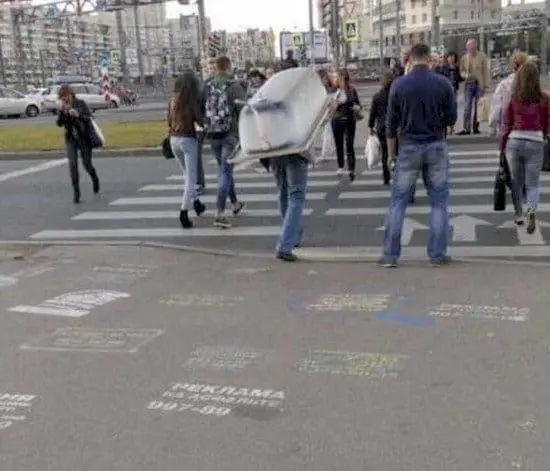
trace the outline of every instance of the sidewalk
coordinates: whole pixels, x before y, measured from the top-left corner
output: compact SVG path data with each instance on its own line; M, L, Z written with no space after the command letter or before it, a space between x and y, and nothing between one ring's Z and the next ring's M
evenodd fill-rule
M191 463L189 469L230 471L333 470L437 471L455 469L467 470L544 469L550 460L550 450L545 446L550 413L546 403L550 374L547 367L548 298L540 287L550 275L550 267L456 263L439 270L412 263L397 270L381 270L370 264L280 263L257 258L214 257L167 250L124 247L51 247L22 261L0 262L0 274L5 277L0 299L3 378L0 406L12 408L0 418L2 439L1 470L43 469L43 463L56 463L56 471L102 471L113 469L141 471L181 469L181 463Z

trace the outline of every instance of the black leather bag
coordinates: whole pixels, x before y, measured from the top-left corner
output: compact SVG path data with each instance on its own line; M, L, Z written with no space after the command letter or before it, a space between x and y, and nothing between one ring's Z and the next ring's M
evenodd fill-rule
M510 183L510 174L508 166L505 155L502 152L499 159L499 165L498 167L494 185L493 201L494 211L506 211L506 188Z
M174 155L172 151L170 143L170 139L169 137L165 137L162 142L161 145L162 151L162 155L167 159L174 159Z

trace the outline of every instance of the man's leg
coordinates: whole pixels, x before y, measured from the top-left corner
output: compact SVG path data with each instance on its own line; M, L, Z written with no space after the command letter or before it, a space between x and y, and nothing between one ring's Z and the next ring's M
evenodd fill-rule
M474 94L476 91L476 85L473 83L466 83L464 87L464 105L463 126L463 130L458 135L470 134L471 132L472 109L475 96Z
M448 262L447 252L449 228L448 208L449 198L449 157L446 141L439 141L424 145L422 149L423 165L423 177L426 185L430 207L430 213L429 226L430 226L427 250L430 261L435 264L440 264Z
M391 197L389 209L386 217L382 256L380 263L385 266L391 267L396 266L398 260L401 254L401 237L406 209L411 199L417 179L421 171L422 165L421 157L417 145L410 144L408 145L401 145L395 163L392 184Z
M292 253L293 248L301 243L302 221L303 206L306 198L307 180L308 164L306 160L296 156L284 157L284 163L285 167L288 192L288 205L283 222L282 232L277 245L277 257L287 261L293 261L297 259Z
M80 198L81 196L79 184L78 156L78 150L76 145L72 141L67 141L66 146L67 157L68 159L70 177L73 190L73 202L76 204L80 203Z

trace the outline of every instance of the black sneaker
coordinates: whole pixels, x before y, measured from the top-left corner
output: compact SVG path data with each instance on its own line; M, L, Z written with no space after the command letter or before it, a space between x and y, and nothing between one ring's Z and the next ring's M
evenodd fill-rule
M536 218L534 210L528 210L527 213L526 218L527 220L527 224L526 231L528 234L532 234L535 232L536 226Z
M231 223L230 223L226 217L222 216L219 216L215 218L213 225L216 227L223 229L228 229L232 227Z
M239 215L244 208L245 204L243 202L239 201L233 205L233 209L232 211L234 216L235 216Z
M381 258L377 262L380 267L387 268L397 268L398 265L396 260Z
M180 210L179 219L181 226L185 229L189 229L193 227L193 222L189 219L187 210Z
M291 253L278 252L276 255L276 258L283 261L290 262L294 262L298 260L298 258L295 254Z
M450 256L445 256L439 259L430 260L430 262L431 266L436 267L446 266L446 265L450 264L452 260Z
M197 215L198 216L199 216L205 212L206 208L206 206L198 199L196 199L193 203L194 210Z
M355 179L355 172L349 172L349 176L350 182L353 182Z
M468 131L464 129L462 130L455 135L461 136L468 135L472 134Z
M75 190L73 193L73 203L75 204L79 204L81 200L81 195L80 190Z

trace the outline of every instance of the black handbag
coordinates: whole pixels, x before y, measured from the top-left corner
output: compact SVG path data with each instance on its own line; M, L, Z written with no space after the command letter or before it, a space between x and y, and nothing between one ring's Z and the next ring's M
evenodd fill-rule
M162 155L167 159L174 159L174 155L170 144L170 139L169 137L165 137L162 142L161 145L162 151Z
M499 160L499 164L495 178L493 199L494 211L506 211L506 187L510 182L510 174L507 162L504 153L501 153Z
M544 153L543 160L542 171L546 172L550 172L550 147L547 143L544 148Z

